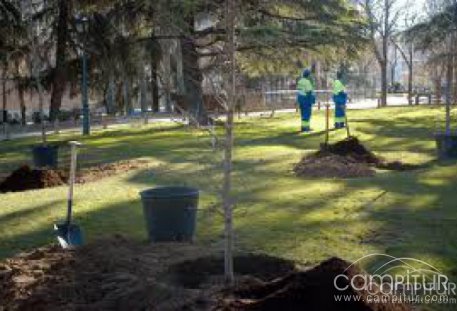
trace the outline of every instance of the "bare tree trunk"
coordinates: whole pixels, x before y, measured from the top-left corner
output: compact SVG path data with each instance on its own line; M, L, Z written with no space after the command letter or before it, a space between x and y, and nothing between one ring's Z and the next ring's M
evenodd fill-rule
M24 89L22 85L18 86L18 96L20 104L21 116L21 125L24 126L26 125L26 108L24 96Z
M413 43L410 43L408 49L408 54L409 62L407 62L408 68L408 104L411 105L413 104L413 98L412 100L413 94L413 84L414 64L413 60L414 56L414 48L412 44Z
M385 61L380 63L381 69L381 102L380 106L382 107L386 107L387 105L387 61L386 63Z
M413 63L411 62L408 66L408 105L413 105Z
M125 105L123 97L123 84L119 82L116 88L116 101L117 111L120 112L121 115L125 115Z
M414 71L413 73L414 66L413 62L414 52L414 48L412 44L413 43L408 43L408 48L407 53L402 49L400 45L393 40L392 39L392 43L396 46L396 50L398 50L403 58L405 63L407 64L408 70L408 105L413 105L413 77Z
M141 109L144 119L144 124L148 124L148 110L146 94L147 94L147 86L144 69L144 66L141 66L139 70L140 70L139 85L139 101Z
M123 85L123 97L124 107L126 115L130 115L132 111L130 110L132 109L131 104L130 85L130 83L129 79L124 76Z
M227 56L229 63L229 83L227 95L227 115L225 136L224 165L224 177L222 199L223 199L224 219L225 250L224 263L225 279L227 283L231 284L234 280L233 255L233 201L231 195L232 177L231 179L232 169L232 152L234 141L233 125L234 121L234 109L236 97L236 82L235 47L235 0L227 0L226 4L227 6Z
M152 111L155 112L159 112L159 87L158 70L160 59L156 54L155 56L153 51L152 53L151 62L151 74L152 106Z
M203 77L199 65L198 53L195 44L191 38L188 38L181 41L183 61L184 62L183 71L183 76L185 88L185 96L189 112L193 118L192 119L203 125L207 124L207 115L206 110L203 104L203 96L202 85Z
M108 80L107 97L107 113L110 114L114 114L116 111L115 99L116 95L116 85L114 79L114 74L110 72Z
M453 45L454 47L452 51L453 67L452 65L453 75L453 79L452 88L453 86L452 93L452 104L455 105L457 104L457 58L455 54L455 50L457 47L456 45L457 41L457 40L453 39Z
M195 40L191 37L188 37L181 40L181 46L183 66L183 76L185 91L185 97L191 118L192 122L196 122L200 125L208 125L209 123L208 115L203 102L203 94L202 85L203 77L199 63L199 57ZM192 33L194 29L194 22L195 22L193 14L186 18L187 26Z
M8 117L7 108L7 79L6 81L7 75L7 63L6 60L3 64L2 73L2 115L3 131L5 136L7 136Z
M41 132L42 144L45 145L47 144L46 129L46 121L44 115L44 103L43 88L40 79L39 75L35 75L35 79L37 86L39 97L39 106L41 125Z
M15 64L16 84L16 88L18 93L18 97L20 105L21 119L21 125L24 126L26 125L26 109L24 96L25 94L24 86L22 82L20 71L20 67L19 60L16 59L14 63Z
M394 50L394 54L393 57L394 57L391 63L391 69L390 67L391 75L391 85L395 84L396 80L396 76L397 58L397 49L395 46Z
M52 86L50 109L49 114L51 122L54 122L60 110L63 96L65 90L66 78L66 49L68 38L69 0L59 0L59 15L57 27L57 45L55 55L56 63Z
M384 0L384 33L382 37L382 51L381 74L382 74L381 81L381 106L383 107L387 106L387 76L388 54L388 44L390 39L390 35L387 29L390 28L389 21L390 12L390 8L387 0Z
M442 80L441 77L437 77L434 82L435 86L436 102L437 105L440 105L441 103L442 94L441 85Z
M446 134L450 134L451 130L450 126L451 124L451 109L452 93L453 71L453 59L451 53L452 53L451 48L448 48L447 62L446 67L447 65L446 76L446 107L445 128ZM449 45L453 47L453 44Z

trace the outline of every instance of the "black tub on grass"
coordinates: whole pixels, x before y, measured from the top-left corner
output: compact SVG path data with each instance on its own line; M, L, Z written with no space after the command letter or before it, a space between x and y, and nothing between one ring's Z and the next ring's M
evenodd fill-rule
M192 241L194 237L196 222L196 218L199 196L199 192L197 189L188 187L178 187L172 186L170 187L161 187L145 190L140 193L142 201L144 215L146 222L149 240L154 242L187 241Z
M58 151L59 145L40 145L33 147L32 151L34 166L38 168L48 167L53 168L57 168L58 164Z

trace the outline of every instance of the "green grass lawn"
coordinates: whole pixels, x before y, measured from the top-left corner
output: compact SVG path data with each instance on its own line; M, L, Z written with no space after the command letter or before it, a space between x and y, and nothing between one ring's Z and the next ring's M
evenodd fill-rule
M306 264L315 263L330 256L339 256L353 261L368 253L386 253L396 256L419 258L434 265L457 280L457 163L436 163L433 135L437 115L442 119L443 110L429 107L413 108L405 107L374 110L349 111L351 130L371 149L381 155L411 163L427 163L426 168L411 172L380 172L376 177L347 180L329 179L301 179L294 176L291 169L303 154L317 149L323 140L323 113L317 113L313 121L314 132L308 135L298 135L299 118L297 114L283 114L273 118L244 118L237 120L234 183L234 193L237 199L235 216L236 244L239 249L264 252L298 260ZM118 233L144 240L146 236L138 192L148 187L173 184L197 186L202 192L198 223L198 242L216 247L220 246L222 238L222 216L211 207L218 203L222 172L221 166L222 152L211 150L211 141L207 133L188 129L175 124L156 124L145 127L100 131L82 140L81 166L126 159L145 158L152 160L151 168L132 172L77 186L75 190L76 218L89 241L98 237ZM10 256L22 250L53 242L52 223L64 217L65 209L66 187L18 193L0 194L0 257ZM30 146L38 142L39 137L0 143L0 173L5 173L30 160ZM78 135L63 134L49 138L54 141L81 139ZM345 136L345 130L331 133L331 140L335 141ZM68 156L66 149L61 160L66 163Z

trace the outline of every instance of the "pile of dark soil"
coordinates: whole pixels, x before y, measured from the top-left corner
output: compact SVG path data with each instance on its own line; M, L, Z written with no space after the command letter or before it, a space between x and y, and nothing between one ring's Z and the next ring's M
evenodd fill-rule
M320 150L317 153L323 156L330 154L351 158L356 162L370 164L377 164L384 161L382 159L377 157L374 153L369 150L355 137L352 136L337 142L333 144L322 145Z
M40 189L52 187L59 186L64 184L64 180L61 172L56 171L52 170L43 170L31 169L29 166L25 165L15 171L2 182L0 184L0 192L15 192L28 190L35 189Z
M387 294L382 294L378 285L373 283L369 293L367 290L355 290L350 283L353 277L367 274L356 266L352 266L347 262L337 258L332 258L307 271L296 272L270 282L262 282L246 283L235 288L229 293L230 298L224 297L220 310L256 310L269 311L278 310L299 311L303 310L322 311L401 311L412 310L411 306L395 303L390 303ZM364 279L360 277L355 277L356 288L362 288L365 283ZM355 298L348 300L337 301L334 297L338 295L347 295ZM348 278L338 277L338 286L347 290L339 291L334 284L334 280L339 275L344 275ZM384 297L384 302L379 304L380 297ZM379 299L378 303L368 301L376 301L376 295Z
M375 170L371 167L364 163L360 163L349 157L346 157L329 153L324 155L321 151L319 154L314 154L309 156L305 156L299 163L294 166L294 171L297 176L304 177L318 177L341 178L369 177L375 175Z
M223 287L223 262L222 255L218 256L204 248L196 245L173 243L147 244L134 241L119 236L113 238L100 240L73 251L65 251L56 246L44 247L12 258L0 263L0 310L152 310L212 310L218 303ZM254 274L259 280L268 281L291 272L294 268L293 262L262 255L249 254L235 257L235 268L239 274Z
M68 182L68 172L63 170L57 170L45 169L39 170L31 169L29 166L25 165L17 169L2 182L0 184L0 192L16 192L36 189L40 189L54 187L62 185ZM127 160L106 164L102 164L80 170L76 175L76 183L83 183L92 182L115 175L134 170L148 167L148 161L144 160Z
M304 310L319 311L364 310L389 311L412 310L404 305L384 303L370 304L364 301L369 293L351 288L349 281L353 275L366 275L363 271L338 258L332 258L309 270L301 271L296 269L294 263L283 259L263 255L247 254L234 257L238 284L228 288L223 286L223 258L198 245L173 243L145 244L117 236L93 242L73 251L65 251L57 246L49 246L37 249L0 262L0 310L200 310ZM333 295L355 295L359 300L337 302ZM342 273L349 278L338 278L340 287L349 286L345 291L336 291L333 279ZM375 296L379 294L379 287L374 285ZM365 282L357 277L357 287Z
M167 310L168 306L183 305L196 300L199 295L192 291L179 291L168 285L157 281L157 276L168 266L183 260L205 255L206 251L196 246L180 244L142 244L119 237L99 241L73 251L65 251L56 246L40 248L7 260L0 264L0 310L133 310Z
M303 157L301 161L294 166L294 171L297 176L304 177L319 177L342 178L367 177L374 176L376 172L374 168L402 171L417 169L417 166L403 163L399 161L389 162L382 158L376 155L368 149L355 137L349 137L333 144L322 145L320 150L310 155Z

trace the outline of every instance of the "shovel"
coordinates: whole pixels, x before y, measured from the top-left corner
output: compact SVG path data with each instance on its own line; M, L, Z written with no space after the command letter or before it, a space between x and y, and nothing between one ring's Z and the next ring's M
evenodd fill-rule
M83 244L82 232L80 228L77 224L73 224L72 221L73 193L73 189L75 181L76 168L77 160L77 147L82 144L76 141L69 142L71 149L71 161L70 165L69 186L68 198L67 207L67 213L66 222L58 224L54 224L54 229L56 233L59 242L62 248L67 249L71 249L75 247Z

